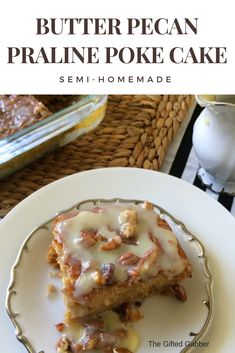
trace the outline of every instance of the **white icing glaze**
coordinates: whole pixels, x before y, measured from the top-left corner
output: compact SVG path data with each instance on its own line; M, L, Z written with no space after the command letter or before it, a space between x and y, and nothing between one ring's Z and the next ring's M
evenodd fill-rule
M150 266L148 271L141 274L142 278L147 278L156 275L162 269L164 273L168 273L169 277L182 272L184 268L184 260L178 255L177 241L173 232L162 228L157 225L157 218L158 216L154 210L148 210L136 205L110 205L97 212L83 210L74 217L63 221L56 225L56 230L60 237L64 245L64 257L71 255L82 262L95 262L95 268L92 267L81 274L75 284L74 296L75 298L88 293L98 286L94 280L94 271L102 265L111 263L115 265L113 279L117 282L124 282L128 277L128 273L134 266L125 266L117 262L118 258L128 252L130 252L141 258L150 250L157 246L152 241L149 237L149 232L158 239L161 249L160 254L154 264ZM113 250L107 251L100 249L100 246L106 242L98 240L94 246L90 247L83 246L81 231L93 231L97 232L109 240L121 233L120 232L123 223L128 221L136 226L136 233L135 238L138 244L127 244L122 242L120 247ZM132 214L131 220L128 220L125 213L128 208ZM136 213L136 219L132 216Z

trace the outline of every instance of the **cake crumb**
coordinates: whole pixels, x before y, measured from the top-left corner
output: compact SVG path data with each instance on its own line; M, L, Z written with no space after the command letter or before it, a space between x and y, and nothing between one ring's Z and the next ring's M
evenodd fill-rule
M51 295L52 294L53 294L57 292L57 289L53 284L49 283L51 284L47 284L46 289L46 295L47 297Z

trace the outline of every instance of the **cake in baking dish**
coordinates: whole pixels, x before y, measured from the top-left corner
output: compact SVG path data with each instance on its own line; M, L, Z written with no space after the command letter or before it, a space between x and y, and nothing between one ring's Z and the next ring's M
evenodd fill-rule
M18 131L33 124L46 118L51 115L51 111L41 102L34 97L30 95L0 95L0 138L3 138L13 134Z
M115 204L62 214L55 219L53 227L53 240L48 253L48 261L60 268L66 308L65 322L70 323L76 318L80 318L90 314L100 313L108 309L117 307L123 303L138 300L159 293L165 292L170 288L177 288L177 284L184 279L191 276L192 268L175 235L166 221L160 218L151 203L145 201L142 205L130 204Z
M54 113L59 111L73 104L74 102L74 97L70 95L38 95L34 96L30 95L0 95L0 138L4 138L8 136L12 135L17 132L40 121L45 119L50 116Z

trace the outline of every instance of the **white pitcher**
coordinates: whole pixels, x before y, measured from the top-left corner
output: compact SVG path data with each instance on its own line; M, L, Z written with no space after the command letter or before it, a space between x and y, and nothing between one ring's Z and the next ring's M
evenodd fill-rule
M201 167L198 173L202 180L202 182L216 192L224 191L235 195L235 96L230 96L220 95L216 96L202 95L198 95L196 98L198 103L204 108L197 120L194 126L193 137L193 144L195 152L200 162Z

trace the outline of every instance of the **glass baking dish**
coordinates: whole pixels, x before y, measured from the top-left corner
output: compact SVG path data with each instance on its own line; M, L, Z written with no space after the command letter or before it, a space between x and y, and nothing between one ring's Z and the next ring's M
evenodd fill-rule
M43 156L59 147L63 146L75 139L79 136L92 130L101 122L105 114L107 99L107 95L90 95L86 96L74 96L73 104L52 114L45 119L37 122L9 136L0 139L0 179L10 174Z

